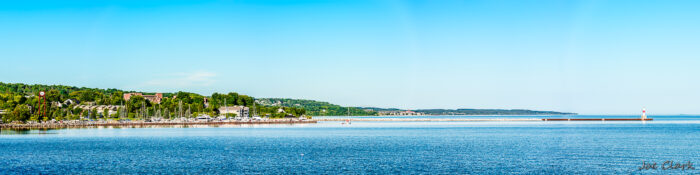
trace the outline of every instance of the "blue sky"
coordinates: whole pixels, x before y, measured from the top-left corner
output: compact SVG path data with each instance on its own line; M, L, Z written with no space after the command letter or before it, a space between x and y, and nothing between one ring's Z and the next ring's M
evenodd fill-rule
M700 114L700 14L697 10L699 1L596 1L592 0L570 1L533 0L523 1L414 1L366 0L250 1L145 1L141 0L125 1L0 1L0 82L54 84L160 92L183 90L209 95L213 92L237 92L260 97L278 97L312 99L353 106L395 107L412 109L433 108L493 108L551 110L578 112L584 114L638 114L643 106L652 114Z

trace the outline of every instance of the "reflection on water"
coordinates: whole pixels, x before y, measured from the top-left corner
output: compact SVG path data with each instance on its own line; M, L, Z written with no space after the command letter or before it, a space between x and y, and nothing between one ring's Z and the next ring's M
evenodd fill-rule
M595 118L640 118L640 115L479 115L457 116L450 116L439 115L435 116L323 116L313 117L316 119L332 119L343 118L341 119L350 118L379 118L377 119L386 118L399 118L403 119L420 118L443 119L537 119L550 118L554 119ZM700 116L696 115L653 115L648 117L656 120L700 120Z
M641 172L636 169L643 162L661 162L669 160L680 162L690 161L696 164L700 161L700 124L697 119L682 118L686 120L663 119L642 123L638 121L607 122L593 121L571 122L354 122L348 125L341 122L320 122L316 124L274 125L255 125L110 127L39 130L3 131L0 140L0 174L635 174L642 173L673 174L697 174L699 170L691 171L674 171L652 170Z
M17 135L36 134L55 134L55 132L53 132L53 129L3 129L1 130L0 131L0 135Z
M74 130L97 129L125 129L148 128L265 128L288 127L303 127L313 125L313 124L304 123L294 124L288 123L283 124L231 124L209 125L143 125L121 126L101 126L79 127L74 128L52 129L0 129L0 135L10 135L33 134L47 134L56 133L56 131L67 130Z

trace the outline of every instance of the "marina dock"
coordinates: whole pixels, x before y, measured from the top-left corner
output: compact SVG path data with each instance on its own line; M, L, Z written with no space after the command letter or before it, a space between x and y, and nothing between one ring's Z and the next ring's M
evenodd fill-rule
M133 127L154 126L182 126L205 125L247 125L270 124L305 124L318 123L314 120L268 120L266 121L243 121L221 122L130 122L120 123L116 122L112 123L52 123L26 124L0 124L0 129L50 129L73 128L107 127L128 127L135 126Z

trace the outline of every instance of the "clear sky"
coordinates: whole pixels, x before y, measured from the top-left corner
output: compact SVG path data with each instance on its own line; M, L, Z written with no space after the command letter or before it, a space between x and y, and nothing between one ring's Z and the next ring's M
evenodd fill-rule
M158 92L187 91L208 95L214 92L237 92L258 97L277 97L311 99L352 106L397 107L411 109L434 108L490 108L552 110L593 114L638 114L643 106L652 114L700 114L700 1L636 0L623 1L567 0L523 0L452 1L446 0L404 1L381 0L235 1L129 0L102 1L46 0L0 1L0 82L52 84Z

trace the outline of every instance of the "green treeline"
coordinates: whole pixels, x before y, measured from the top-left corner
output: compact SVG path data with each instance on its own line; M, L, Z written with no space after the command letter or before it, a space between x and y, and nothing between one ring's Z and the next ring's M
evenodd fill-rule
M238 105L249 107L251 116L254 110L261 116L268 116L274 118L279 118L287 116L300 116L305 115L305 109L294 107L284 107L266 106L258 104L254 105L255 101L253 97L232 92L227 94L214 93L209 97L187 92L163 93L164 97L159 105L150 101L141 96L133 96L126 102L122 94L133 92L114 89L105 89L77 87L60 85L30 85L18 83L0 83L0 113L3 122L21 121L75 120L88 118L93 119L149 119L155 117L170 119L180 117L194 117L204 114L215 116L220 115L218 108L225 105L231 106ZM76 108L77 105L88 105L92 106L103 105L115 105L118 109L110 115L110 111L85 110L81 108ZM45 91L46 104L40 102L39 91ZM277 111L281 108L286 112L281 113ZM209 105L204 104L206 98Z
M378 115L376 111L353 107L344 107L326 102L323 102L311 100L292 99L278 98L262 98L257 100L261 104L268 106L296 107L302 108L306 110L306 114L314 116L344 116L348 115L355 116L373 116Z

